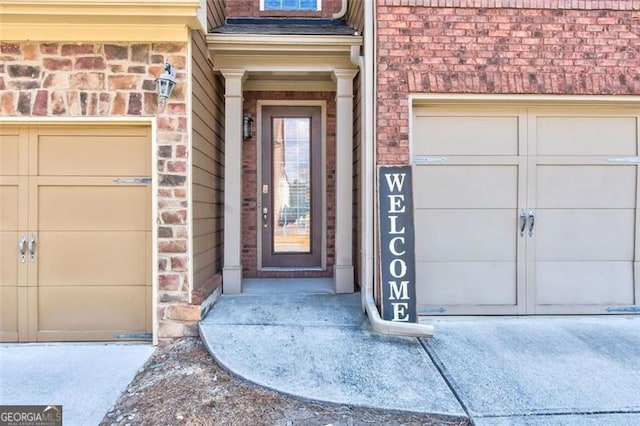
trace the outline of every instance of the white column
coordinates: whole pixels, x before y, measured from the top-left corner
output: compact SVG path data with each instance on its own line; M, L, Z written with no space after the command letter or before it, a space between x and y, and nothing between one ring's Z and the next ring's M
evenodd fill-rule
M352 208L353 150L353 80L358 70L348 69L333 71L336 88L336 206L334 282L334 289L336 293L352 293L354 289L354 271L352 257L353 246L352 241L352 227L353 223Z
M225 79L225 179L224 188L225 192L224 199L224 255L223 278L223 293L228 294L242 293L242 266L241 262L242 220L241 184L242 180L242 116L243 112L242 97L242 84L245 77L245 69L222 69L221 72Z

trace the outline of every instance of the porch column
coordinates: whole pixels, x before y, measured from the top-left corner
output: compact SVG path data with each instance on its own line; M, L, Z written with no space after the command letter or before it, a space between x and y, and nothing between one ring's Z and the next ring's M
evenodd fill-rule
M242 239L242 206L241 202L242 164L242 86L246 71L242 69L221 69L221 73L225 79L225 167L224 174L225 178L224 189L224 255L223 278L223 293L228 294L241 293L242 289L241 243Z
M336 218L335 233L334 289L336 293L352 293L354 289L354 271L352 257L353 246L352 241L352 227L353 223L352 208L352 185L353 173L352 169L353 129L353 80L358 70L346 69L332 71L336 82L336 205L335 214Z

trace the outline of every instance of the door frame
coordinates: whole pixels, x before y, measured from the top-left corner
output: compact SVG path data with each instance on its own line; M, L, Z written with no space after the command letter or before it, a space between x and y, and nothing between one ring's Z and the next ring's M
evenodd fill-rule
M257 207L255 213L256 230L260 230L262 226L262 166L262 130L263 108L268 107L299 106L320 107L321 133L320 141L321 159L320 165L321 183L321 201L322 205L321 212L321 250L320 267L264 267L262 263L262 255L263 245L262 232L257 232L257 249L256 253L257 259L257 270L262 271L317 271L326 269L327 241L326 233L327 229L326 158L326 101L304 100L257 100L256 124L257 131L256 134L256 166L257 178L256 193Z

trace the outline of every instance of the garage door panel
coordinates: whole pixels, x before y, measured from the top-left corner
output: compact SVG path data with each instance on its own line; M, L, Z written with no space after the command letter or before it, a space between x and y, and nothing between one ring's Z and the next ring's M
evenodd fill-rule
M578 116L574 117L560 116L538 116L535 123L537 134L536 142L538 155L579 155L583 156L602 155L627 155L632 156L637 154L637 122L635 117L618 117Z
M635 211L631 209L537 209L536 214L536 260L541 261L610 261L633 260L634 256L635 234Z
M417 116L414 123L413 150L413 155L518 155L518 116L457 116L448 114L440 116Z
M639 177L638 167L630 157L638 156L639 111L637 107L560 105L556 107L521 105L499 109L492 106L434 106L414 108L411 155L435 157L414 166L415 219L418 298L424 314L443 305L447 314L520 313L539 314L604 313L607 306L638 305L638 273L633 266L636 259ZM532 228L532 235L519 236L519 214L528 212L526 226ZM492 268L496 265L512 265L506 269ZM613 157L621 159L615 162L607 161Z
M152 267L151 262L151 185L113 181L121 177L148 177L151 169L151 140L148 126L99 126L65 125L56 123L48 126L6 126L0 129L0 341L66 340L112 340L115 332L145 333L151 330ZM18 241L21 235L35 238L35 259L19 260Z
M145 213L149 210L150 200L149 192L147 186L76 186L72 185L62 186L43 186L38 187L37 201L38 205L38 225L41 230L127 230L150 229L150 215Z
M12 132L8 129L1 132L0 135L0 176L16 176L19 172L19 153L20 147L19 132Z
M147 280L147 272L150 262L150 257L147 251L147 240L149 235L145 231L129 232L116 231L106 232L90 232L40 232L38 241L39 263L39 283L40 287L65 285L72 286L88 286L145 285Z
M146 330L146 287L142 286L99 286L97 287L43 287L38 290L38 331L45 331L65 330L69 331L114 330Z
M18 271L21 264L19 257L18 242L21 235L17 232L0 232L0 286L17 286L19 282Z
M536 300L539 305L626 305L634 303L634 289L633 262L536 262Z
M89 134L49 135L38 135L38 175L51 176L146 176L150 167L150 147L148 137L144 134L132 134L114 133L104 129L96 129L95 133Z
M16 341L18 337L18 290L17 286L4 286L4 283L0 288L0 341Z
M637 187L637 171L635 166L614 166L578 165L571 166L555 165L538 165L537 170L537 208L635 208Z
M416 211L415 230L415 253L417 261L515 261L516 253L517 209L422 209Z
M0 230L7 231L17 231L19 226L19 219L20 215L19 210L19 194L18 179L11 179L12 183L7 179L0 181Z
M416 208L516 208L518 200L518 166L500 166L488 165L486 166L418 166L414 168L414 196Z
M516 305L516 262L416 262L417 301L419 305L434 305L438 306L447 305Z

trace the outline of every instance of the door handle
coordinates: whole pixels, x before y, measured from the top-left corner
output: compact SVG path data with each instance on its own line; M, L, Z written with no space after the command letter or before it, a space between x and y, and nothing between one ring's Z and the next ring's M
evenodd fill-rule
M32 234L29 240L28 244L28 248L31 262L35 262L35 254L34 247L36 240L36 238L34 234Z
M268 224L268 209L269 208L265 207L263 209L263 215L262 213L263 219L263 227L266 228L267 228Z
M534 232L535 220L535 215L533 210L529 210L528 215L528 217L530 221L529 229L528 233L529 237L533 237Z
M520 236L523 237L524 237L525 230L526 226L527 218L526 214L524 210L521 210L520 215Z
M18 243L18 247L20 255L20 259L23 264L26 260L25 249L25 244L27 239L25 234L22 234L22 235Z

